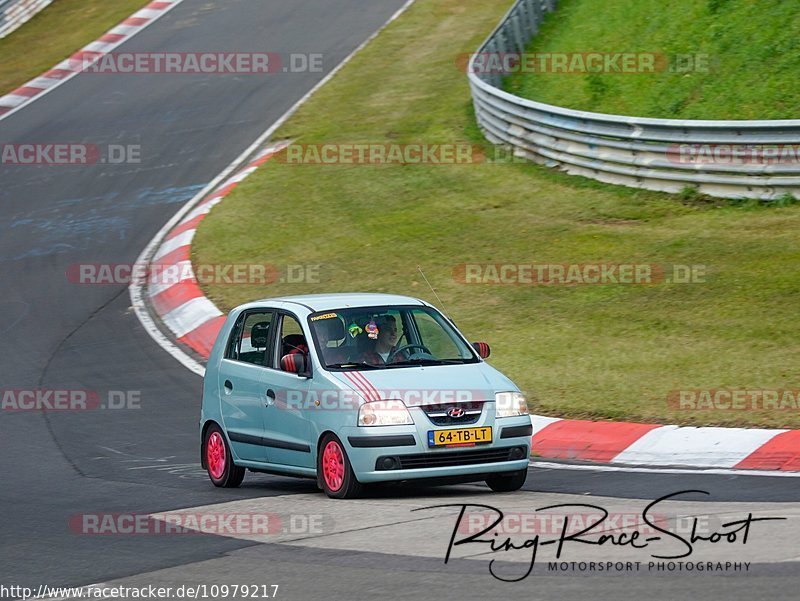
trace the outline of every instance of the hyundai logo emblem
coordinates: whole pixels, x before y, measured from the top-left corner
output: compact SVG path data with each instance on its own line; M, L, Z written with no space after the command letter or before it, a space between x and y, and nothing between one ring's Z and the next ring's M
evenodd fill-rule
M451 407L447 412L447 416L454 418L459 418L464 416L465 410L459 407Z

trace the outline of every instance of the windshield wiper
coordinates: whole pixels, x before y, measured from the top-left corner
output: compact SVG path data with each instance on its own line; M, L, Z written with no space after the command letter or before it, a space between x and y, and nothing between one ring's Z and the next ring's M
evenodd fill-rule
M377 365L369 363L363 362L343 362L345 363L330 364L325 367L332 368L345 368L356 367L368 369L383 369L386 367L383 365Z
M387 364L387 367L396 366L421 365L443 365L464 364L469 360L463 359L442 359L420 358L412 358L406 360Z
M390 366L397 366L420 365L438 365L443 363L440 359L420 358L414 358L412 359L408 359L403 361L399 361L388 364Z

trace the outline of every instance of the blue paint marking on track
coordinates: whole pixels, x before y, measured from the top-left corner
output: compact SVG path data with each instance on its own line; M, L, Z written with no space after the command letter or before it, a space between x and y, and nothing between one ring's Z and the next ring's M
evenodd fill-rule
M36 247L9 259L0 258L0 262L11 261L61 254L68 252L74 249L74 247L68 244L62 243L58 243L47 247Z
M146 188L128 195L123 201L118 192L98 196L60 200L45 208L11 218L8 229L21 229L27 236L38 241L38 245L22 253L7 257L0 256L0 262L14 261L63 254L73 250L79 250L98 240L126 240L136 221L136 212L145 206L184 204L206 185L194 184L180 187Z
M174 204L182 204L191 199L194 195L205 187L207 183L179 187L172 187L159 190L147 189L141 191L137 196L135 202L136 206L147 205Z

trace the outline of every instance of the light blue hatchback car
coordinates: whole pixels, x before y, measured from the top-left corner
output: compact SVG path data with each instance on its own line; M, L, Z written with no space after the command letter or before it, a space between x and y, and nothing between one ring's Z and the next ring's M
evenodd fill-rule
M370 483L424 479L432 484L484 480L494 492L519 490L526 479L532 427L525 398L513 382L484 361L491 351L486 343L468 343L449 318L422 300L403 296L361 293L313 295L268 299L239 306L230 313L212 349L204 381L200 426L202 463L216 487L240 486L246 470L317 479L318 486L333 498L354 498Z

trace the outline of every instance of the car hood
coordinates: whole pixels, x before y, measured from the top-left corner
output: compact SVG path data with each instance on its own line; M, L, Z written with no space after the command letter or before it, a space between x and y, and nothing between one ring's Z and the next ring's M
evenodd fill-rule
M395 368L361 371L329 372L329 376L345 387L356 391L367 401L382 399L401 399L408 405L435 405L445 403L494 400L495 392L519 390L510 379L486 363L482 362L473 364Z

